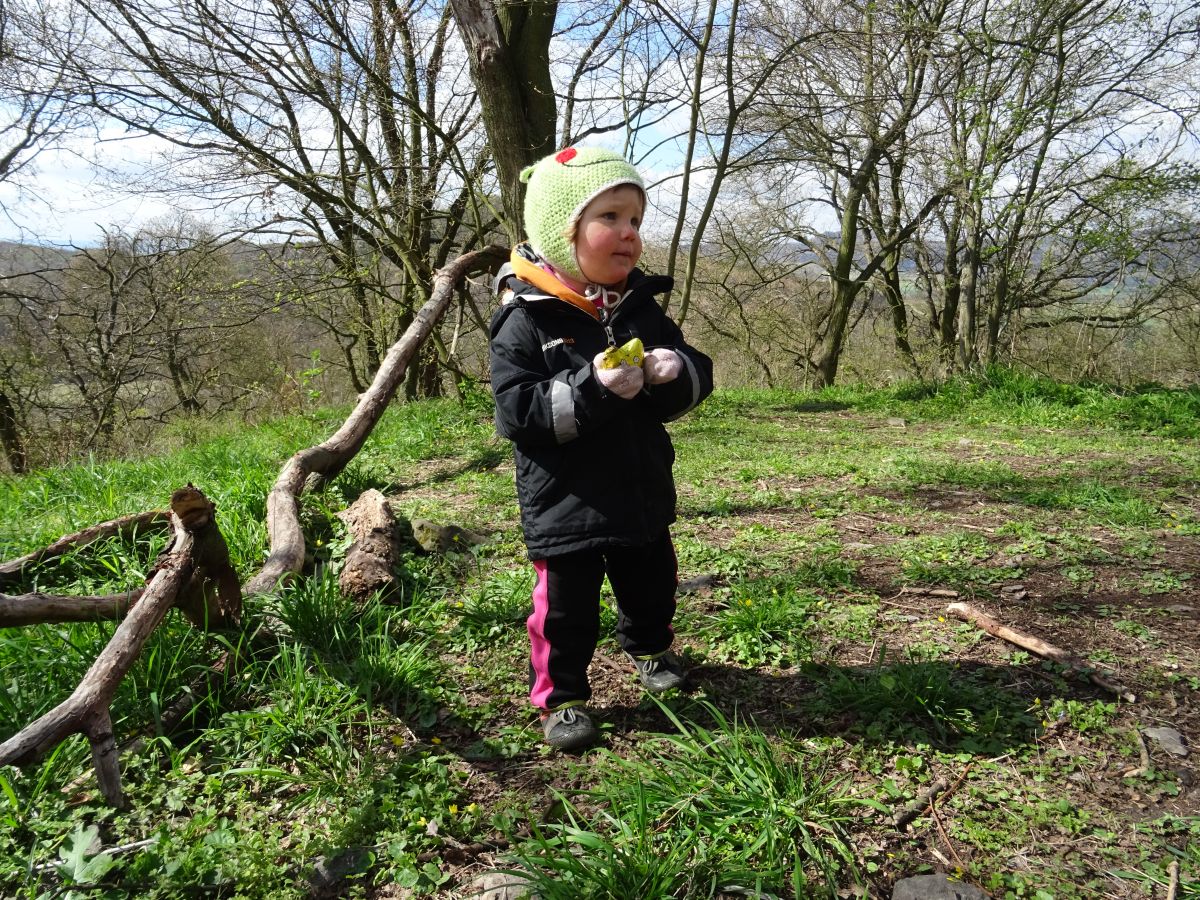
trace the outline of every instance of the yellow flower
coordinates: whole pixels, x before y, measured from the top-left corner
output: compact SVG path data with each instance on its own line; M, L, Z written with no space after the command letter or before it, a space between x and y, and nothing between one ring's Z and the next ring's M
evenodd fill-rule
M418 825L422 826L426 826L428 823L426 818L423 816L418 819Z
M431 743L435 745L440 745L442 742L440 738L435 736L431 738Z
M398 735L394 735L390 738L393 745L398 747L403 746L405 742L403 737Z
M457 815L459 810L458 806L455 804L450 804L448 808L451 815Z
M473 802L466 807L466 811L470 813L475 813L478 808L476 803Z

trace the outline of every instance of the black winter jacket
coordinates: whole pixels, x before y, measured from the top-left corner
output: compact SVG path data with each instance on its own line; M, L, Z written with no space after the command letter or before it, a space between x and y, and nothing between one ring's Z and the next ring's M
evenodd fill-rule
M635 269L628 279L626 293L603 322L583 308L519 279L507 280L513 296L495 313L491 323L491 375L498 431L515 443L516 480L524 535L531 560L583 549L643 545L659 537L676 518L676 496L672 472L675 453L664 424L694 408L713 388L711 359L686 343L678 326L662 312L655 296L672 288L672 278L646 275ZM607 391L597 379L591 360L613 342L620 346L636 335L648 349L672 347L685 362L680 376L670 382L647 386L629 401Z

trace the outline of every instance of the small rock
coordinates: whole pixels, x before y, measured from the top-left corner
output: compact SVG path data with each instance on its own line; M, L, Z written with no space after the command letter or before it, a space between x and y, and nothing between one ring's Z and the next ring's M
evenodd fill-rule
M473 900L536 900L536 896L530 890L529 882L521 876L504 872L489 872L479 877L470 887L471 893L466 895Z
M874 549L874 545L866 542L851 542L843 545L843 549L852 552L864 552Z
M968 438L959 438L957 442L958 446L963 447L968 447L972 446L975 442Z
M890 615L889 618L895 621L906 623L914 623L922 621L922 617L916 615L902 614Z
M309 896L315 898L333 897L342 895L343 883L348 877L366 872L370 868L372 857L366 850L359 848L350 848L332 856L324 857L317 862L309 876Z
M1188 751L1182 734L1173 728L1165 727L1144 728L1142 733L1154 741L1165 751L1179 757L1188 757Z
M707 574L694 577L686 580L679 583L677 590L680 594L692 593L716 586L717 580L715 575Z
M887 424L892 427L905 428L907 427L907 423L905 419L896 417L887 418Z
M1196 611L1196 607L1185 604L1175 604L1165 607L1166 611L1174 613L1192 613Z
M487 542L486 536L473 533L457 525L439 525L426 519L412 519L411 524L414 540L427 553L464 552L471 547Z
M942 874L930 874L903 879L896 882L893 889L892 900L989 900L989 895L978 888L958 881L954 881Z

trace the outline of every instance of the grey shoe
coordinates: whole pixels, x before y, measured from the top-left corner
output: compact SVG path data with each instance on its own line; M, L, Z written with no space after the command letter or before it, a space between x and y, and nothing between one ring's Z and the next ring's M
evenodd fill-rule
M582 709L576 706L571 706L552 711L542 716L542 725L545 742L556 749L565 750L579 749L596 743L599 737L599 733L589 717Z
M673 688L681 687L686 682L686 675L682 662L677 655L669 650L649 657L632 657L635 666L642 684L650 693L660 693Z

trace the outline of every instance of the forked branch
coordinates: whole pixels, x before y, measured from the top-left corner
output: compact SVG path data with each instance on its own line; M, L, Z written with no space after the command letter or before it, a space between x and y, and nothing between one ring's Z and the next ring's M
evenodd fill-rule
M205 615L213 625L240 621L240 594L235 598L220 592L229 577L221 571L221 557L228 566L227 550L216 529L212 504L191 485L172 494L171 515L174 537L171 547L161 556L144 590L69 698L0 745L0 765L21 765L39 758L73 733L83 733L88 737L102 794L114 806L124 805L110 708L116 689L171 606L188 601L194 614Z

